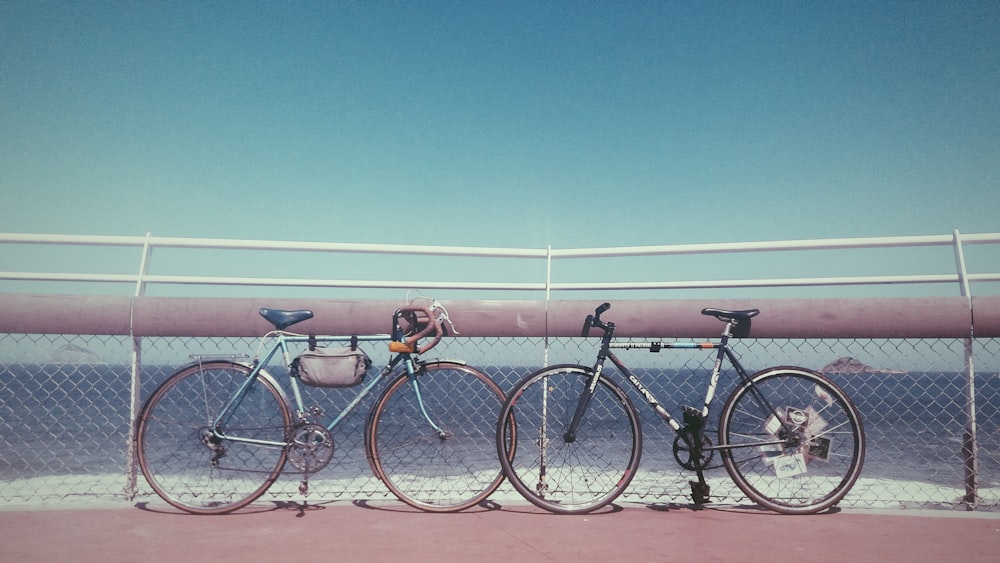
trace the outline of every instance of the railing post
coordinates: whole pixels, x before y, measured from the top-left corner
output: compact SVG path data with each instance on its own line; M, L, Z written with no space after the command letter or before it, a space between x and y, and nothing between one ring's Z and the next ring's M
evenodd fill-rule
M139 375L141 371L141 356L142 348L141 337L132 337L131 374L129 420L129 426L126 443L126 481L124 492L126 499L130 501L134 499L137 494L137 478L138 472L135 441L136 437L136 420L140 397L140 383Z
M138 470L136 458L135 436L137 412L139 408L142 341L141 337L134 337L134 313L135 299L144 295L145 289L145 283L144 279L147 273L151 249L150 241L151 233L147 232L140 262L138 277L130 307L129 331L132 342L130 390L129 427L126 442L126 481L124 492L126 499L130 501L134 499L137 494L137 478Z
M145 291L145 277L148 272L148 265L152 250L151 243L151 233L147 232L144 243L142 254L140 260L140 265L134 295L139 296L143 295Z
M968 281L968 277L960 233L956 228L953 235L956 264L962 296L967 299L970 316L970 323L969 334L964 341L964 352L965 360L964 371L967 383L965 389L965 401L966 417L962 447L965 489L964 501L967 510L972 511L976 510L978 502L978 456L974 354L974 329L971 293Z
M545 302L545 329L544 340L543 363L543 367L548 367L549 363L549 306L551 299L551 284L552 262L552 245L547 245L546 262Z

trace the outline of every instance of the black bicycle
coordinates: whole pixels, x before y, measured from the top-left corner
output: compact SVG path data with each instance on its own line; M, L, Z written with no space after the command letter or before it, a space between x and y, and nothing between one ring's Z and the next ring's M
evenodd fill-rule
M704 476L717 452L734 483L753 501L766 508L786 514L808 514L823 511L837 504L850 491L861 471L865 454L865 438L861 417L847 395L830 379L810 369L788 366L770 367L749 376L728 345L732 337L748 337L752 318L760 313L758 309L736 310L705 309L701 312L725 323L719 342L614 342L615 323L600 320L611 304L605 303L585 320L582 335L587 337L593 327L604 331L594 368L577 365L555 365L532 373L510 391L497 421L497 451L506 476L521 495L538 507L557 513L585 513L601 508L616 499L629 485L638 470L642 448L642 429L635 408L624 390L604 372L608 358L674 432L673 454L679 465L696 473L698 479L690 482L693 501L697 504L709 502L709 486ZM681 421L674 418L610 349L695 349L718 350L701 407L683 406ZM721 411L718 426L718 444L713 443L705 428L724 359L729 361L740 378Z

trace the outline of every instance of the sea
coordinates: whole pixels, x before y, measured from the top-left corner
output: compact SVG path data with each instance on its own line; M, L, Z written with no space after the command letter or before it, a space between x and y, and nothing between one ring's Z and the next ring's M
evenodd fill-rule
M9 364L0 369L0 503L123 495L128 492L128 436L132 417L130 371L127 365L74 363ZM966 376L959 373L862 373L831 375L859 407L864 422L868 451L857 494L847 496L862 505L889 506L932 505L950 506L962 503L967 470L963 455L967 432ZM635 392L629 392L644 424L644 449L641 476L630 486L629 497L646 502L672 502L685 497L689 474L678 468L672 457L672 434ZM334 461L314 478L325 485L314 490L336 496L380 494L384 490L370 472L363 450L362 431L368 410L379 392L378 388L333 432L335 441ZM976 434L978 445L978 482L982 496L1000 509L1000 375L996 372L976 375ZM706 386L704 371L679 371L667 377L656 371L637 370L636 374L674 415L679 415L679 404L699 404ZM340 412L359 388L333 390L306 388L306 405L320 405L327 419ZM483 367L506 391L534 368L514 366ZM175 368L170 366L146 366L141 376L140 399L144 400ZM715 404L717 414L733 382L722 381ZM709 471L712 480L728 480L723 469ZM138 495L151 494L139 474ZM299 478L291 475L286 490L295 490Z

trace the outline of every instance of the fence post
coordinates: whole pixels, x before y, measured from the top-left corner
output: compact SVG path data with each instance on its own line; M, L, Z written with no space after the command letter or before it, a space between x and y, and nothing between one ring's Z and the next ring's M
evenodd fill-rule
M139 405L139 374L141 370L141 337L132 337L133 346L131 362L131 375L129 417L129 428L126 443L126 482L124 492L126 499L130 501L137 496L137 477L138 473L135 442L136 436L136 418Z
M136 428L136 419L140 398L140 385L142 342L142 338L134 336L134 314L135 298L144 296L145 284L144 278L147 274L151 248L150 242L151 233L147 232L140 262L138 277L130 307L129 331L132 342L130 389L129 426L126 442L126 481L124 492L126 499L130 501L134 499L137 494L137 478L138 470L136 460L135 434Z
M544 338L543 367L549 366L549 314L549 307L551 300L552 272L552 245L547 245L546 262L545 300L545 317Z
M962 447L965 489L964 501L967 510L972 511L976 510L978 502L978 457L974 353L974 329L972 301L963 249L959 231L955 229L953 236L956 264L962 296L967 298L970 316L970 325L969 332L964 341L964 350L965 360L964 371L967 383L965 389L965 403L966 417Z

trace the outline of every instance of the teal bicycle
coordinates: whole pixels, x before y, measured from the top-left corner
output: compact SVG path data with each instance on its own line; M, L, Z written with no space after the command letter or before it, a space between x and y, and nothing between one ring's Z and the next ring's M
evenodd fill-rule
M296 334L285 329L313 316L312 311L261 309L259 313L275 327L263 337L255 358L201 354L162 383L146 401L137 419L137 450L140 468L153 490L172 506L196 514L223 514L245 507L263 495L289 464L302 475L299 492L308 494L309 477L324 468L334 455L333 430L379 385L394 374L369 412L364 431L365 452L372 471L400 501L427 512L461 511L485 500L499 485L504 477L496 457L493 428L505 395L487 375L461 361L418 359L441 340L448 313L435 301L431 306L411 305L394 312L392 335L341 337ZM335 387L361 386L353 400L327 425L321 424L322 408L304 405L301 384ZM391 359L382 370L364 382L370 361L357 345L375 341L389 341ZM279 355L287 368L286 387L264 367ZM340 343L350 345L335 351L317 344ZM311 349L292 359L292 350L306 345Z

